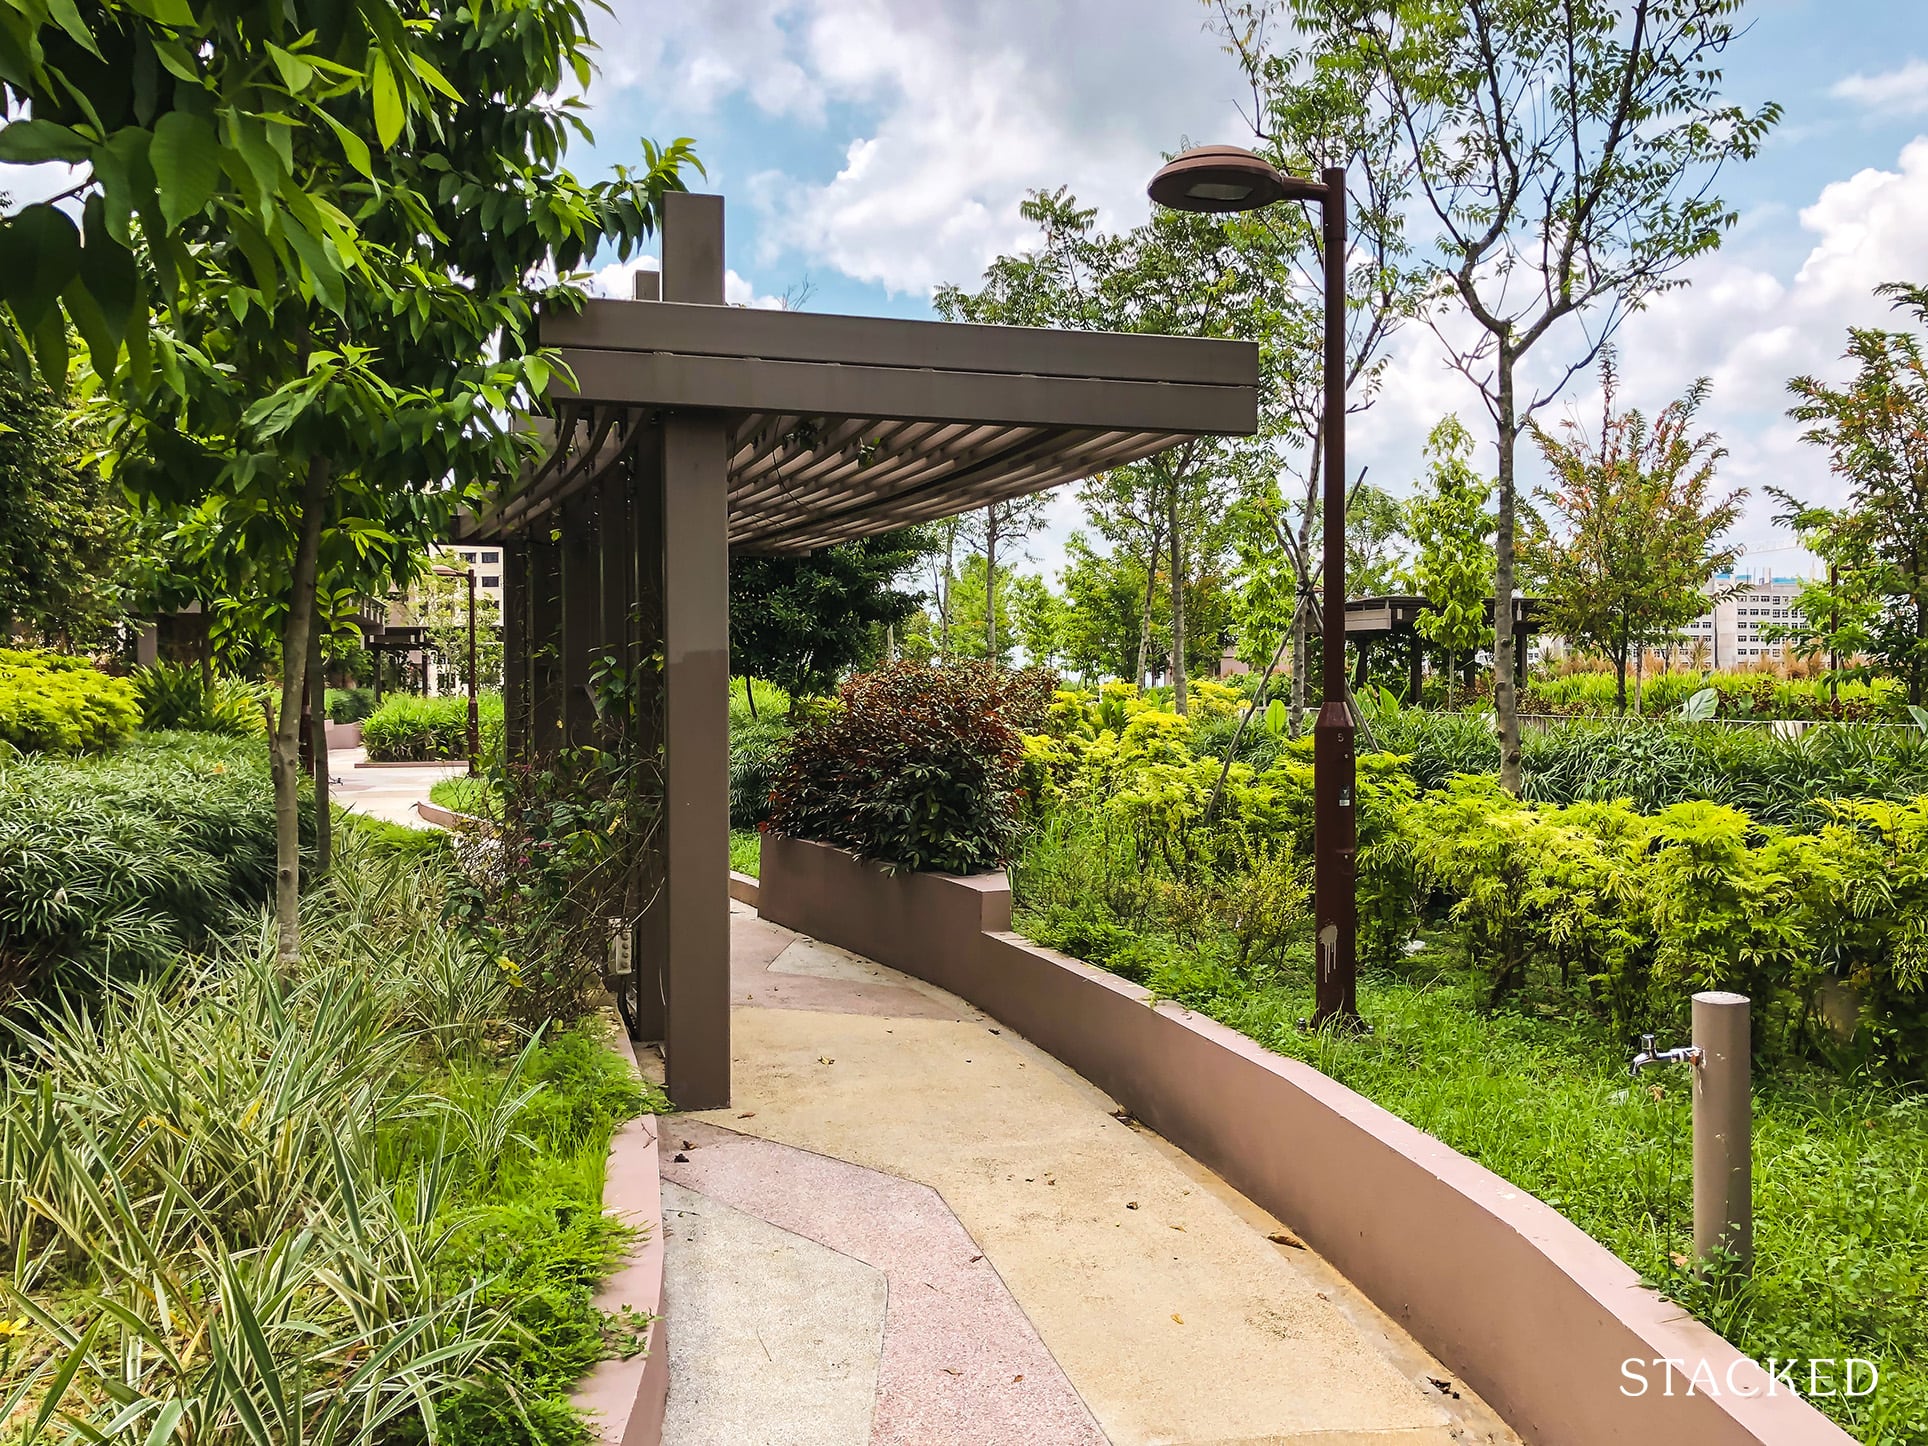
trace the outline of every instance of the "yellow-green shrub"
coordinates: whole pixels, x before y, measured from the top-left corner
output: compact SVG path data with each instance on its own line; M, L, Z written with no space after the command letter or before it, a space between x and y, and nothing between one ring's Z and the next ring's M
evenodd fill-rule
M37 751L94 751L116 746L131 737L141 717L134 687L128 680L108 676L82 660L51 652L0 649L0 739L19 748Z

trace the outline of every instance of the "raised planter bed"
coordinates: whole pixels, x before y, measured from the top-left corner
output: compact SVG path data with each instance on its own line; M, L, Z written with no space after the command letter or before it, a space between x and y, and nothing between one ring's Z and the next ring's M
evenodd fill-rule
M1011 932L1011 896L1005 875L890 874L831 846L764 835L756 899L761 916L933 983L977 1005L1099 1086L1139 1119L1299 1231L1309 1243L1438 1358L1474 1386L1527 1441L1592 1446L1694 1441L1702 1446L1845 1446L1852 1438L1723 1339L1641 1285L1634 1271L1553 1209L1321 1073L1088 964L1036 946ZM1642 1390L1623 1368L1638 1360L1650 1382Z

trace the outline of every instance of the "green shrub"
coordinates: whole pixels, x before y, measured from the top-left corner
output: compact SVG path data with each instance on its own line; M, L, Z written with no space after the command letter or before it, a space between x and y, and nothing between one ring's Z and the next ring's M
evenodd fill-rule
M1819 830L1831 817L1829 799L1870 798L1903 801L1928 793L1928 735L1918 728L1843 724L1812 728L1793 738L1766 729L1648 719L1575 719L1523 735L1523 788L1529 800L1557 804L1626 798L1644 813L1696 799L1740 808L1756 822ZM1421 790L1439 789L1459 774L1497 774L1498 745L1491 714L1381 709L1371 719L1379 746L1406 758L1408 770Z
M325 692L325 707L328 720L338 724L350 724L364 720L376 710L377 704L374 689L370 687L358 687L347 689L328 688Z
M1018 839L1024 725L1040 721L1051 680L974 661L935 667L903 662L854 679L843 688L840 707L796 733L777 772L769 824L779 834L835 844L863 857L914 870L968 874L999 867L1011 857Z
M464 759L468 750L468 705L465 693L428 698L395 693L363 721L362 741L369 759L377 761L431 761ZM503 727L503 702L500 693L481 693L478 703L484 753L494 752Z
M785 720L767 718L762 721L732 722L730 733L729 768L729 798L730 820L732 829L756 829L769 819L770 797L775 775L793 731Z
M258 905L272 889L275 852L272 786L260 744L207 735L147 734L116 753L96 760L33 756L0 761L0 1003L110 975L120 976L160 967L184 948L199 946L237 905Z
M0 741L22 749L66 752L97 751L117 746L132 736L140 715L134 687L128 680L105 675L83 660L49 652L0 648Z
M239 736L265 733L264 686L217 675L211 683L198 667L184 664L162 663L138 669L133 679L141 710L141 726L149 731L184 730Z

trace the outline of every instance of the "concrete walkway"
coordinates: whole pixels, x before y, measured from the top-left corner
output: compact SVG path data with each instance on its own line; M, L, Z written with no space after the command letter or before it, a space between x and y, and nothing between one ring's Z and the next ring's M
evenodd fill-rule
M667 1446L1058 1443L1268 1443L1273 1446L1432 1446L1517 1441L1487 1408L1270 1217L1183 1155L1119 1114L1109 1098L954 997L883 967L768 924L739 904L733 914L734 1106L663 1121L670 1386Z
M429 827L414 809L415 802L427 800L432 786L441 779L466 773L466 763L364 766L365 751L360 748L330 750L329 761L331 796L343 809L414 827Z

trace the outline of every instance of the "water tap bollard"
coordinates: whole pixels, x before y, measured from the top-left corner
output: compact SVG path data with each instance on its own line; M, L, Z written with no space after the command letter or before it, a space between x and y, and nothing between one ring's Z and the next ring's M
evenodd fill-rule
M1693 1201L1695 1253L1703 1262L1721 1249L1733 1256L1742 1275L1750 1272L1753 1261L1752 1206L1750 1000L1744 995L1710 990L1692 997L1692 1035L1699 1054L1693 1073Z

